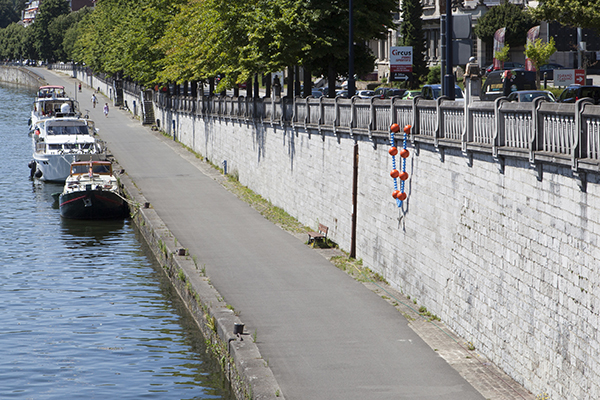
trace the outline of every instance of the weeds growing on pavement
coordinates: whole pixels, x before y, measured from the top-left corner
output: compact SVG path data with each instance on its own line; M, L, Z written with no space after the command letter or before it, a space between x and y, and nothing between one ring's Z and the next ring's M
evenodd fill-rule
M273 205L271 202L265 199L240 183L238 175L235 170L232 175L228 175L227 188L243 201L247 203L260 213L263 217L279 226L284 230L295 233L303 233L308 231L308 228L304 226L282 209Z

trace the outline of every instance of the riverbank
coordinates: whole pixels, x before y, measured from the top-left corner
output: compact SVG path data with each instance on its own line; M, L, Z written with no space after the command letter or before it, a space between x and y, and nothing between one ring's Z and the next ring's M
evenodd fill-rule
M25 85L31 87L37 88L45 84L45 80L34 72L26 68L19 66L6 65L2 65L0 69L0 81L5 82Z

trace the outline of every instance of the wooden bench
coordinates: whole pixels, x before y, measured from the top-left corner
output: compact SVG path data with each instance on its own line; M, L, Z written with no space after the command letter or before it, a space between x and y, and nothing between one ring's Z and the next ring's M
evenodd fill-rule
M308 244L312 244L316 241L322 241L326 240L328 231L328 227L320 223L318 225L318 231L316 232L310 231L312 232L308 232L309 240L308 239Z

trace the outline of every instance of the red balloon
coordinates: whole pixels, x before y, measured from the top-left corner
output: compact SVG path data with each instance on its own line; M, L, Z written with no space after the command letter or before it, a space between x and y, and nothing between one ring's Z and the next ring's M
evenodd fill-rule
M401 201L405 200L407 198L407 194L404 192L400 193L399 193L396 198Z
M400 156L403 158L405 158L409 157L410 153L407 149L402 149L400 152Z
M395 123L390 126L390 130L395 133L399 132L400 128L398 124Z
M394 192L393 190L392 197L395 198L399 198L397 197L401 194L399 190L395 190Z
M396 156L398 153L398 149L395 147L391 147L388 152L392 156Z
M390 173L390 176L393 178L398 178L400 174L398 170L397 169L393 169Z
M408 175L409 176L407 172L403 172L399 174L399 178L404 181L408 179Z
M411 125L406 125L404 128L404 133L409 134L410 134L410 129L411 131L412 127Z

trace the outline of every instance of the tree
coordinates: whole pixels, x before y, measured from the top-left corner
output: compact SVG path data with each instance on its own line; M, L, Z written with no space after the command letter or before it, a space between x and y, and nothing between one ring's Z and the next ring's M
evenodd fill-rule
M65 0L46 0L41 3L40 8L32 27L35 39L35 48L40 59L47 60L57 60L57 52L59 51L58 44L53 42L49 28L50 25L58 16L69 13L69 3Z
M501 28L506 27L506 33L505 42L512 47L518 47L526 44L526 36L529 29L537 24L537 19L517 5L509 2L503 2L501 5L492 7L485 15L477 20L477 24L474 29L475 34L483 41L489 44L493 43L494 33Z
M15 8L11 0L0 0L0 28L4 29L5 28L12 23L19 21L19 14Z
M526 57L530 59L532 63L536 70L536 83L537 87L540 87L540 74L539 67L547 63L549 59L556 51L555 43L554 38L550 37L549 42L543 43L541 39L537 39L533 42L528 43L526 46L525 53Z
M498 60L503 63L509 60L510 54L510 46L506 43L501 49L494 54L494 58Z
M83 21L78 24L77 31L79 37L72 50L76 60L85 63L97 72L103 72L112 75L124 75L142 84L148 84L156 79L159 68L157 61L161 59L163 54L155 45L164 34L165 30L173 16L177 14L179 5L185 0L105 0L97 2L94 12L85 17Z
M48 32L52 46L55 50L54 55L56 60L63 61L68 61L72 60L72 50L67 55L67 50L72 48L76 39L73 35L77 25L85 16L91 12L91 9L85 7L77 11L60 15L51 21L48 27ZM64 40L69 32L69 40Z
M410 87L415 88L419 86L419 82L427 76L428 71L424 57L425 51L425 41L422 26L422 21L421 17L423 13L423 8L420 0L404 0L402 3L402 21L400 29L400 33L402 38L401 42L403 46L412 46L413 50L413 79Z
M318 74L322 74L328 77L329 97L335 97L335 81L338 76L347 76L349 61L348 57L349 21L349 15L348 2L341 2L325 0L307 0L306 22L311 38L305 61L307 63L314 66L314 71ZM368 41L374 39L378 40L387 38L388 28L393 26L392 12L398 12L398 1L393 0L372 0L370 1L355 1L353 5L354 27L354 47L355 73L360 75L373 70L374 62L374 56L366 45Z
M159 74L159 78L168 81L201 80L219 75L223 76L219 83L219 90L246 81L255 74L281 70L290 65L302 64L310 47L310 36L307 26L302 2L297 0L258 0L252 1L194 0L181 7L180 13L173 19L164 36L158 43L158 47L165 53L165 58L160 62L164 69Z
M77 60L76 42L82 31L83 27L82 22L86 16L90 14L93 11L87 7L83 7L83 8L69 14L66 18L64 29L62 32L62 41L61 45L65 60ZM60 25L60 16L56 22L57 27L51 24L51 29L55 29Z
M567 1L561 0L541 0L537 7L530 10L534 18L547 21L555 21L567 26L589 28L600 31L600 2L597 0L571 0Z

